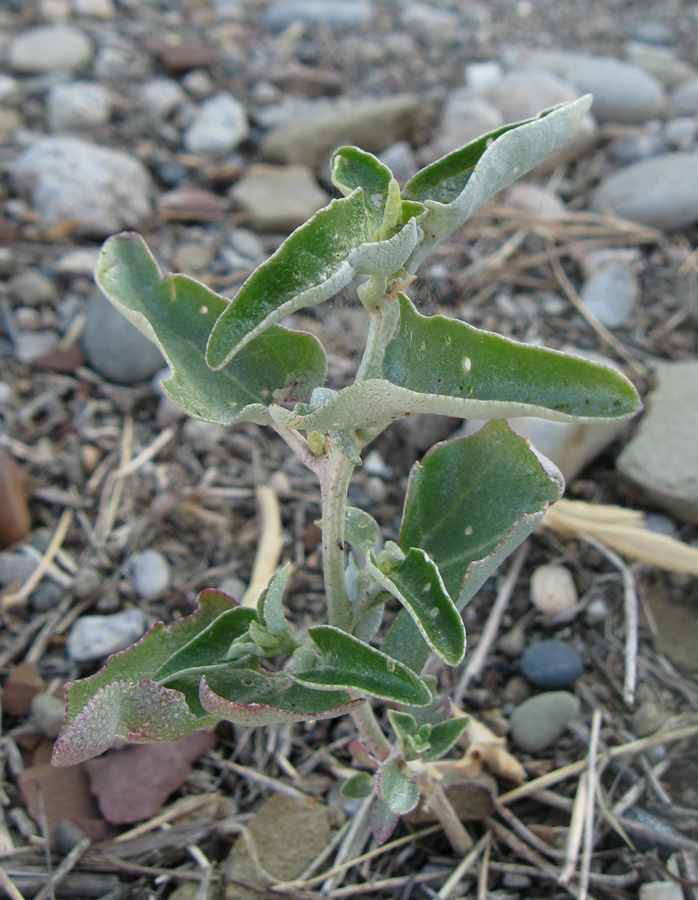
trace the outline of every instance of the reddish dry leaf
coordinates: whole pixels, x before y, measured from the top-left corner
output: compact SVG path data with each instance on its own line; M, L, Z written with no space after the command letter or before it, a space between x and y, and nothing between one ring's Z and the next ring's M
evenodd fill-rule
M34 663L23 662L11 668L2 692L2 706L3 712L16 717L27 717L30 713L32 700L35 696L43 691L44 683L39 675L37 667Z
M0 546L8 546L21 540L27 535L31 528L31 520L22 471L16 461L6 452L0 450Z
M147 820L157 814L169 796L183 784L195 760L214 746L215 738L212 732L201 731L173 743L136 745L83 763L88 775L91 789L96 798L103 817L113 824L129 824Z

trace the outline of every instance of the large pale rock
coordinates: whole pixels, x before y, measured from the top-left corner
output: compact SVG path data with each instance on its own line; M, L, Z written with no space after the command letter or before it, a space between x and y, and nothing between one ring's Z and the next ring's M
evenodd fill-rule
M600 212L611 212L623 218L648 226L668 230L682 228L698 221L698 153L668 153L630 165L604 179L593 192L591 198L591 209Z
M637 432L618 459L617 468L622 475L642 490L648 499L678 519L698 524L698 360L656 364L656 387L648 399L646 412L641 421Z
M84 32L71 26L59 24L39 26L21 32L10 42L7 53L7 59L10 69L21 74L41 74L57 71L74 71L82 68L90 62L93 52L91 42Z
M665 92L660 81L638 66L612 57L565 51L544 51L533 55L529 60L530 64L553 72L574 85L583 93L592 93L594 97L592 112L599 121L632 124L640 124L662 114L666 101Z
M315 168L337 147L344 144L355 144L371 152L379 153L399 140L411 137L414 133L421 104L419 98L412 94L400 94L389 97L361 99L335 103L332 107L313 112L272 129L264 138L261 149L263 157L269 161L290 164L304 164Z
M251 167L231 191L231 197L235 203L250 215L252 227L260 231L289 232L302 224L319 209L329 202L329 196L318 185L310 168L298 165L283 167L264 165L257 165Z
M72 137L47 137L36 141L24 150L10 166L10 178L18 190L29 195L32 206L48 225L68 221L75 222L80 233L90 236L103 237L127 227L137 227L151 213L151 182L149 174L141 162L123 151L100 146Z

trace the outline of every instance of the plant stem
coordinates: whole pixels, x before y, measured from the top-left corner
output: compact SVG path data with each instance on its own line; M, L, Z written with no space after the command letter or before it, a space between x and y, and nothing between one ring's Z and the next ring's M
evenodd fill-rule
M351 609L345 586L345 566L344 543L345 514L348 489L355 465L336 447L330 452L321 482L322 496L322 519L323 565L329 624L347 631L351 630Z
M351 716L356 726L362 741L371 755L381 762L385 761L390 755L392 751L392 745L383 732L379 724L368 697L364 703L351 709Z
M399 322L399 305L397 301L389 299L386 294L387 284L386 279L380 279L381 283L374 284L372 280L361 286L367 289L360 293L362 301L366 304L370 314L369 330L366 347L355 379L356 383L378 376L380 371L386 346L393 336Z

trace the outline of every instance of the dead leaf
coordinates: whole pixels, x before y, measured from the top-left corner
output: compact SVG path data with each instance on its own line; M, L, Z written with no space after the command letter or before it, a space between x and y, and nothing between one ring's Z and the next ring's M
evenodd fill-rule
M25 717L30 714L32 701L35 696L43 691L44 683L39 675L37 666L30 662L23 662L11 668L2 691L2 709L6 714L18 717Z
M698 575L698 549L668 536L652 531L647 527L644 513L612 505L600 505L562 499L548 509L542 521L543 526L565 536L581 538L586 534L596 538L622 555L670 571Z
M483 769L494 775L518 785L527 779L526 773L522 765L506 748L506 739L495 734L483 723L469 715L468 725L458 741L459 745L465 748L465 755L459 760L443 760L434 764L447 778L449 773L458 773L464 778L475 778Z
M184 783L194 761L214 746L215 738L212 732L204 731L194 733L178 741L170 743L137 745L90 760L84 764L92 792L96 797L102 814L106 820L114 824L129 824L147 820L157 814L169 796Z

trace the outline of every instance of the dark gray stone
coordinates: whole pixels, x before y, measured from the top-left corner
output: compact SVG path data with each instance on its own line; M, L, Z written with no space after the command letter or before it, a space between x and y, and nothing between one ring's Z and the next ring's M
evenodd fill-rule
M559 640L549 639L536 642L528 646L522 655L520 661L522 673L528 681L537 686L548 689L563 688L572 686L581 674L584 668L584 661L580 655L575 649Z

